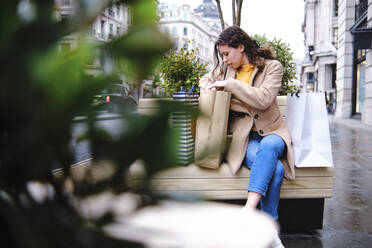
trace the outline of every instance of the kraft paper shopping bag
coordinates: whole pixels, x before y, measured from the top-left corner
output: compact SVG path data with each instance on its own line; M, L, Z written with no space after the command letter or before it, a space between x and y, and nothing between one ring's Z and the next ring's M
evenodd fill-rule
M202 92L199 99L199 107L202 115L198 117L196 126L195 149L195 162L198 166L217 169L221 163L224 150L225 150L228 119L228 114L230 103L231 93L222 91L209 91L205 92Z

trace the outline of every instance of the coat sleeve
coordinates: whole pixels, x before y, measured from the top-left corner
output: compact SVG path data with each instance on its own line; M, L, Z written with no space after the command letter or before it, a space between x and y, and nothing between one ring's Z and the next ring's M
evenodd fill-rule
M203 76L199 81L199 87L201 92L205 92L208 86L212 85L215 81L220 80L221 80L221 75L224 74L220 71L218 71L217 75L213 75L213 73L209 73L209 74Z
M213 84L214 81L210 75L206 75L202 77L199 81L199 87L201 92L205 92L208 86L212 84Z
M267 109L272 103L276 97L280 89L282 80L283 72L282 66L280 62L274 59L271 63L267 64L267 68L265 68L263 73L265 73L264 77L263 82L260 87L253 87L244 82L231 78L227 79L225 90L230 92L238 99L244 103L250 106L258 109L263 110Z

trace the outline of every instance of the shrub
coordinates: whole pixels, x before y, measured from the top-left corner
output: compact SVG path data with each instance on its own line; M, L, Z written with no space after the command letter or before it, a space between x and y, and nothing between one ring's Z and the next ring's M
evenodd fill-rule
M293 93L298 91L298 86L291 84L292 80L297 79L296 74L296 64L293 60L293 53L290 48L288 44L279 39L274 38L273 40L270 40L264 36L254 35L252 38L256 40L261 46L268 46L272 48L275 54L278 61L280 61L283 66L283 74L282 85L278 94L279 95L286 95L289 93Z
M162 87L170 94L177 91L180 91L181 85L184 91L190 91L194 85L194 91L199 92L198 82L201 77L207 72L206 68L206 64L200 62L198 58L198 49L193 49L189 50L186 48L181 48L180 50L174 49L170 50L161 60L159 70L163 79L163 82L159 84Z

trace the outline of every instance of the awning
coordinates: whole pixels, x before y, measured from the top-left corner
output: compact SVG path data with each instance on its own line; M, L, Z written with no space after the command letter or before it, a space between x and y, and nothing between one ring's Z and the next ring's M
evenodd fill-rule
M372 47L372 28L352 28L351 31L354 37L354 47L358 49L371 49Z

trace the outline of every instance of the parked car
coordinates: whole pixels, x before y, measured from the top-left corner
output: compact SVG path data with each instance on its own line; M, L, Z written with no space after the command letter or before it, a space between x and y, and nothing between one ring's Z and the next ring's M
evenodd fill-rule
M100 110L106 110L109 112L119 112L120 110L125 108L134 112L137 108L137 102L133 96L129 95L125 87L121 84L112 84L107 88L100 94L95 96L93 102L93 106L97 107Z

